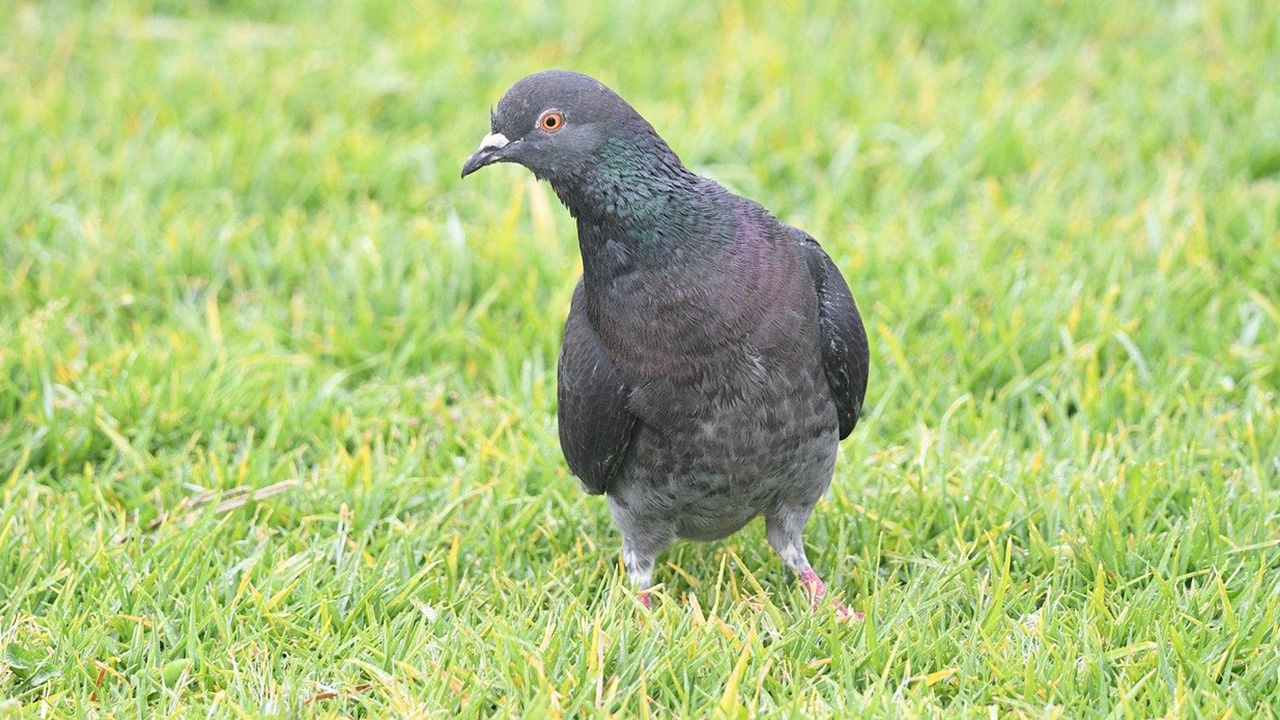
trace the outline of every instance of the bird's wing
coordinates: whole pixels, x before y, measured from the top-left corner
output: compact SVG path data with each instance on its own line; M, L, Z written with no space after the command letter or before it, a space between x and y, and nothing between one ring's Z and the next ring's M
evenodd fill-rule
M805 258L817 293L819 322L824 370L837 407L840 440L846 438L853 430L860 416L866 392L869 367L869 351L867 337L862 320L847 284L839 270L817 241L803 231L789 227L789 231L795 236L805 253Z
M627 409L628 385L602 345L586 312L582 281L578 283L572 299L558 365L558 414L560 444L570 468L591 495L604 493L610 480L622 464L636 424L636 419Z

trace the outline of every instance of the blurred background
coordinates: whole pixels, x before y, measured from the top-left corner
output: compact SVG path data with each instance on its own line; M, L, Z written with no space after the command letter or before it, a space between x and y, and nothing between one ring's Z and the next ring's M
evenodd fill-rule
M702 713L710 704L764 710L1110 707L1157 715L1189 704L1213 713L1255 710L1276 692L1277 538L1280 527L1280 15L1273 2L674 2L226 2L0 3L0 583L1 693L20 705L234 706L252 712L607 711ZM846 275L866 319L874 357L866 418L843 449L834 489L810 525L810 555L873 622L842 637L793 626L810 622L758 528L715 546L678 545L659 569L671 636L637 636L604 503L581 496L555 444L554 367L564 315L580 268L573 223L548 188L514 165L458 181L459 166L488 129L488 108L521 76L555 66L596 75L644 114L686 162L818 237ZM713 659L691 673L679 659L689 633ZM704 611L734 618L732 631L700 623Z

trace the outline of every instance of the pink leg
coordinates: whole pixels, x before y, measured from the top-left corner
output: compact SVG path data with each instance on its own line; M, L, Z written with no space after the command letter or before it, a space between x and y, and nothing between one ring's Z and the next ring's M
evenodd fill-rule
M814 612L819 609L826 594L826 585L810 565L805 555L800 533L811 511L811 506L778 507L773 513L766 515L766 530L768 541L788 568L795 572L810 598ZM833 598L832 603L836 611L838 621L861 620L863 614L849 610Z
M826 593L825 584L811 567L807 567L799 576L800 582L810 596L812 603L812 610L817 611L820 607ZM843 606L838 600L832 599L831 602L835 609L838 621L861 621L864 617L864 613L851 610Z
M647 609L651 609L651 599L648 590L636 593L640 603Z
M825 584L820 578L814 570L810 567L805 569L799 577L801 583L811 597L813 610L817 610L820 606L826 592Z

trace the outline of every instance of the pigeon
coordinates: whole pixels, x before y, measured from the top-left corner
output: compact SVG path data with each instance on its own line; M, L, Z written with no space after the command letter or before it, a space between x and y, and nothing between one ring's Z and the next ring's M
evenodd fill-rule
M567 465L589 494L603 494L621 536L623 564L640 602L649 608L655 560L675 539L721 540L763 515L768 543L798 577L815 611L821 607L827 588L806 557L801 531L832 480L839 442L850 435L862 412L868 379L869 348L862 320L844 277L817 241L800 229L782 223L760 205L690 171L655 130L625 99L591 76L563 70L547 70L515 82L490 113L490 131L462 167L462 178L496 162L518 163L549 184L576 221L584 271L572 294L558 365L558 431ZM831 598L840 618L859 617Z

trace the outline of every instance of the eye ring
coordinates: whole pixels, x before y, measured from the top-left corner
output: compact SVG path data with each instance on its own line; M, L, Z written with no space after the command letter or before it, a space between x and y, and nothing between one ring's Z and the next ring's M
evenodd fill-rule
M538 127L542 130L549 133L558 131L564 126L565 122L563 114L557 110L548 110L541 115L538 121Z

